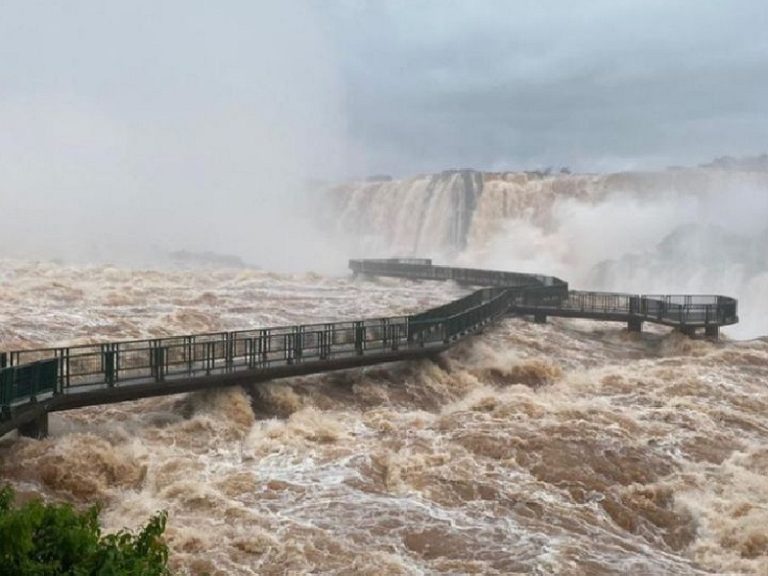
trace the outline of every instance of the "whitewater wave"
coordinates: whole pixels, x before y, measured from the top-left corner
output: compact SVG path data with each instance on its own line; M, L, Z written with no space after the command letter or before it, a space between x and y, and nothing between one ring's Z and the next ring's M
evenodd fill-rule
M764 527L768 522L768 430L764 416L768 408L768 341L695 341L660 327L629 335L621 325L561 319L542 325L511 317L436 358L267 383L51 414L51 438L41 441L6 436L0 443L0 473L22 491L83 504L102 501L105 529L138 526L156 509L169 510L168 536L174 566L183 573L241 574L326 573L346 574L509 573L610 574L620 572L650 574L763 573L768 557ZM458 297L465 289L455 285L235 270L167 272L6 261L1 285L2 347L241 328L252 326L405 313Z

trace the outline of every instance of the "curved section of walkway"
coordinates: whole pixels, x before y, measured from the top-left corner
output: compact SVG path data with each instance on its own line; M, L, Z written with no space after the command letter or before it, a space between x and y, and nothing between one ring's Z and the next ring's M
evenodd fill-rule
M630 329L639 329L645 320L673 326L690 334L702 326L709 335L716 335L720 326L738 322L736 300L721 296L648 296L570 291L566 282L554 277L508 272L437 266L424 259L390 260L352 260L349 267L357 274L379 275L428 280L449 280L482 287L452 302L413 315L183 336L147 340L108 342L102 344L0 352L0 436L15 429L28 436L41 437L47 434L47 412L223 386L242 384L422 357L437 353L507 314L531 314L540 322L548 316L566 316L627 322Z
M544 319L548 316L574 317L608 321L627 322L631 329L638 329L644 321L674 327L690 335L702 327L709 336L716 336L720 326L738 323L737 299L719 295L648 295L570 290L567 283L556 277L508 272L436 266L428 259L378 259L373 260L350 260L350 267L355 273L372 275L431 280L451 280L472 285L506 287L515 293L509 308L510 313L525 314Z

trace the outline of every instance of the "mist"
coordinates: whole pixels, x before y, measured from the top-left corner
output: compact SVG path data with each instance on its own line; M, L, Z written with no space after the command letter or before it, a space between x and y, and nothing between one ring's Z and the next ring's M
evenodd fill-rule
M664 187L642 194L632 190L617 190L599 203L587 203L568 198L555 201L550 219L544 227L519 219L510 219L481 253L463 255L461 260L479 260L498 267L556 274L569 281L573 288L648 294L718 294L734 296L739 299L740 323L725 329L725 333L735 338L749 338L768 334L768 307L764 295L768 285L768 227L765 216L768 212L768 180L742 174L716 175L708 188L683 190Z
M316 7L306 2L239 3L227 9L200 2L138 2L116 5L93 2L58 3L6 2L0 26L0 205L3 218L0 235L5 257L40 257L74 261L162 263L173 250L207 251L236 255L249 264L273 268L300 268L312 261L314 245L302 232L302 210L309 180L337 174L342 140L341 88L332 47L317 21Z
M57 5L18 1L5 3L0 29L0 237L6 258L37 258L144 266L168 266L174 253L230 255L244 264L271 270L341 272L348 257L417 254L474 266L484 265L561 275L576 287L631 291L721 291L745 300L742 310L759 307L765 280L765 223L768 207L765 181L717 172L684 171L652 190L612 183L609 195L586 199L534 183L518 196L505 192L517 211L489 202L467 229L466 212L453 210L459 189L454 182L434 202L431 175L409 180L408 189L393 184L358 185L356 198L342 201L319 182L337 183L375 174L421 174L468 166L496 171L568 166L587 183L597 175L641 167L663 173L669 163L695 164L723 154L759 154L767 149L764 95L768 82L764 28L768 15L764 3L747 1L726 7L689 2L597 2L578 6L560 0L516 5L490 0L472 5L454 2L236 2L221 8L201 2L143 1L120 5L83 1ZM768 325L763 312L742 315L750 335Z

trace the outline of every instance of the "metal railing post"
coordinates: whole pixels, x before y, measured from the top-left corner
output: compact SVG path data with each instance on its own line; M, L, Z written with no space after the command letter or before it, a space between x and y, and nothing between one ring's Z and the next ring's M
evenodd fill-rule
M116 352L113 350L105 350L103 353L103 360L105 379L106 384L110 388L114 386L116 378Z
M186 359L187 372L190 376L193 372L194 360L194 336L186 336L184 339L184 347Z
M355 350L358 355L362 355L364 352L364 348L365 328L362 321L356 321L354 324L355 346Z
M233 366L234 354L234 334L231 332L227 332L225 336L225 366L227 371L231 371Z
M12 399L13 369L9 367L0 368L0 419L5 420L9 419L11 416L11 411L10 404Z
M166 351L166 347L158 346L152 349L153 353L154 372L155 382L162 382L165 378L166 368L165 363L167 359Z
M295 326L293 334L293 351L294 361L300 362L302 360L304 344L304 326Z

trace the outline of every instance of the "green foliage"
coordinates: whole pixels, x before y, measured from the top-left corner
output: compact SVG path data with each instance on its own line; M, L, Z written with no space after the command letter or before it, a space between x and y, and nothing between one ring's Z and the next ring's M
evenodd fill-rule
M166 514L162 512L153 516L145 527L136 533L123 530L117 533L102 536L98 521L99 508L95 506L82 513L76 512L70 504L46 504L36 499L19 506L14 506L14 493L12 487L6 486L0 489L0 576L166 576L170 574L167 567L168 549L162 538L166 524Z

